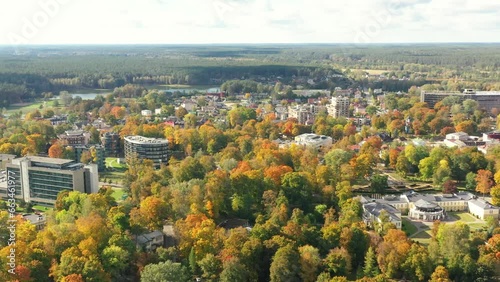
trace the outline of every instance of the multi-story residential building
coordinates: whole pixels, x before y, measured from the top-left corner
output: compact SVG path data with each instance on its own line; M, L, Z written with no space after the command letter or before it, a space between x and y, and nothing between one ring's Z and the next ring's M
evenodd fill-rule
M305 124L309 119L312 115L307 109L297 105L298 106L289 107L288 110L288 117L297 119L298 123L301 124Z
M333 97L331 98L331 102L327 107L328 114L334 117L334 118L343 117L349 117L349 105L350 107L349 98L347 97L342 97L338 96L340 97Z
M101 143L104 148L105 156L112 157L118 157L122 152L120 135L118 133L110 132L105 132L101 138Z
M500 91L476 91L467 89L462 92L451 92L429 91L431 92L423 91L421 93L421 101L427 103L429 108L433 108L436 104L444 99L444 98L452 96L453 97L458 97L458 101L462 102L465 100L470 99L478 102L480 108L490 112L494 108L500 108Z
M87 145L90 139L90 133L86 132L82 130L75 130L71 131L66 131L65 133L58 136L61 141L65 144L72 146L80 145L81 146Z
M85 146L74 146L75 152L75 161L79 162L81 161L81 157L84 152L89 152L92 153L95 149L95 159L93 162L98 165L98 170L100 171L104 171L105 167L105 153L104 146L100 145L87 145Z
M55 202L59 193L66 190L71 191L78 191L84 193L97 193L99 188L98 185L98 170L96 164L84 165L73 160L52 158L33 156L28 156L12 160L12 163L6 165L7 174L14 184L16 198L38 205L52 206ZM7 195L5 187L0 189L1 197L6 197Z
M126 161L130 161L131 158L146 159L152 160L155 166L156 167L160 167L161 164L168 164L168 140L164 139L151 138L147 138L142 136L126 136L124 139L125 151L125 155Z
M288 107L287 118L293 118L297 119L298 123L303 124L313 124L318 113L322 111L326 111L326 106L320 106L313 104L305 104L301 105L292 106ZM280 120L282 116L279 110L282 110L277 107L276 109L276 113L279 114Z

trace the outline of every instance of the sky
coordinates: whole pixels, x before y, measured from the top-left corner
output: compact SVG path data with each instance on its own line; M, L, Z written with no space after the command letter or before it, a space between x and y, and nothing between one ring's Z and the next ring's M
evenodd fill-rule
M184 44L228 43L393 43L416 42L500 42L500 1L494 0L22 0L1 0L0 5L0 44L14 45L25 44Z

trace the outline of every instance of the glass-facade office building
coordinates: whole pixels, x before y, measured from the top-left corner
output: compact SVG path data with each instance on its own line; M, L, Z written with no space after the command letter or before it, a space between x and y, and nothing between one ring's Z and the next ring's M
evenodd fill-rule
M97 165L93 164L85 166L72 160L30 156L21 158L15 159L11 163L6 165L6 174L14 181L14 185L16 192L16 198L38 205L51 206L55 203L58 194L62 191L78 191L84 193L95 193L99 190L98 183L98 178ZM0 192L4 198L7 196L6 187L0 187Z

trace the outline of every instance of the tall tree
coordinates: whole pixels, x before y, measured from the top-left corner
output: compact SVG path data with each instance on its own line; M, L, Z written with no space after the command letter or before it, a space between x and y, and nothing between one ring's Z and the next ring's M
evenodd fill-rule
M192 281L188 274L186 268L179 263L174 263L171 261L167 261L165 262L161 262L157 264L149 264L145 266L141 273L141 282L157 282L161 281L170 282L185 282Z
M487 170L479 170L475 179L476 183L477 183L476 190L478 192L483 194L483 197L490 192L490 190L494 183L493 179L493 175L491 171Z
M270 268L270 282L280 282L285 281L289 282L302 281L300 274L300 256L297 250L290 244L285 246L278 249L273 258Z

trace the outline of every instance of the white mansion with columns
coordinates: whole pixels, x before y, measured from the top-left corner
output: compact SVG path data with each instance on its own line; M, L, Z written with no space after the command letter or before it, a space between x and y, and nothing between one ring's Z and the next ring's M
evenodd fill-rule
M378 218L379 211L373 214L372 203L378 203L378 210L384 209L387 213L392 214L391 221L397 221L396 218L402 214L408 214L408 217L416 220L429 221L441 220L446 219L446 213L452 211L466 211L478 218L483 220L487 217L491 216L495 218L500 218L500 208L491 204L485 200L478 197L468 192L459 192L455 194L423 194L412 191L399 195L387 195L379 199L374 199L364 196L359 196L360 201L363 205L365 221L373 220L373 218ZM394 213L393 208L400 212Z

